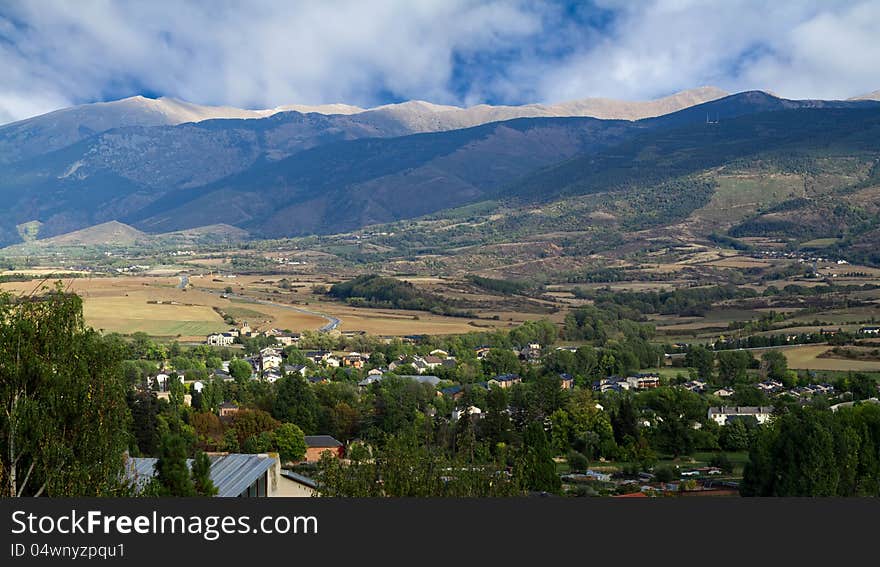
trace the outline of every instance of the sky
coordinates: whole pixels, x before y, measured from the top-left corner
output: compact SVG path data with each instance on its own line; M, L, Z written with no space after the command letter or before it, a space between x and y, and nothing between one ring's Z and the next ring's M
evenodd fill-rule
M253 108L341 102L365 107L414 99L454 105L548 103L594 97L645 101L697 86L712 85L733 92L760 88L787 98L847 98L880 89L880 0L789 0L594 0L590 1L450 0L149 0L0 0L0 124L72 105L141 95L175 97L195 103Z

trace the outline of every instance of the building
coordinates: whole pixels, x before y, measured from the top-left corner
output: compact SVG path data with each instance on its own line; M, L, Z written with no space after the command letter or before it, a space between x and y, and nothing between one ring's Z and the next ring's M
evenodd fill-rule
M272 453L258 454L208 454L211 461L210 477L217 490L216 497L268 497L287 496L283 490L285 482L282 478L280 464L277 454ZM156 458L133 458L129 457L126 462L126 476L138 490L142 490L155 475ZM186 461L188 467L192 467L192 458Z
M307 448L305 460L308 462L317 462L325 452L328 452L340 459L344 454L344 445L339 441L329 435L307 435L305 438Z
M331 355L331 351L321 350L317 351L307 351L304 356L317 364L319 364L327 360Z
M226 417L231 417L238 413L240 407L234 402L224 402L219 405L218 410L219 417L223 418Z
M708 418L714 421L720 425L725 425L732 419L750 417L754 417L759 424L764 424L772 417L773 407L738 406L723 406L721 407L710 407L708 411Z
M648 373L641 373L626 377L626 381L632 389L641 390L656 388L660 386L660 377L658 374Z
M283 360L280 352L274 349L262 349L260 357L260 366L263 371L274 370L280 369Z
M284 365L283 370L285 374L291 373L298 374L303 377L305 377L308 369L306 365Z
M280 474L284 482L279 482L279 489L276 496L283 497L315 497L319 495L317 488L317 483L311 478L290 470L282 469Z
M574 386L574 377L567 373L563 373L559 375L560 377L560 387L564 390L572 390Z
M206 343L211 346L229 346L233 344L235 340L235 338L232 334L227 332L228 333L215 333L207 336Z
M295 344L300 340L301 336L297 333L282 333L275 336L275 339L277 343L283 346L291 346Z
M880 326L867 326L859 329L859 334L866 335L880 335Z
M472 405L465 408L457 408L452 411L451 416L451 421L455 422L465 416L469 417L473 420L480 420L483 416L483 411L478 407Z
M438 393L438 395L449 396L453 401L457 401L462 398L465 392L463 386L457 385L441 389Z
M491 385L496 385L502 388L508 388L513 386L513 385L521 383L522 381L521 377L515 374L505 374L494 377L487 382Z
M363 368L369 358L367 356L357 352L352 352L342 358L343 366L359 369Z
M540 359L542 351L541 345L537 343L531 343L520 350L518 354L523 359L529 361L536 361Z
M630 388L630 384L623 378L619 376L609 376L611 377L603 378L593 383L593 390L602 393L610 391L618 392L628 391Z

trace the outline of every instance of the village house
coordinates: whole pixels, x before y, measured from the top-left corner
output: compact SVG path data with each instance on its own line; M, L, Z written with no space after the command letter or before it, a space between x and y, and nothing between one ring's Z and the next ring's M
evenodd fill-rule
M283 367L284 374L288 374L292 373L294 374L298 374L303 377L305 377L308 369L308 367L304 365L293 365L285 364Z
M482 410L478 407L472 405L465 408L455 408L451 414L451 421L455 422L466 416L470 417L473 421L482 419L483 415Z
M515 374L505 374L496 376L488 381L488 385L496 385L502 388L508 388L513 386L513 385L521 383L522 381L521 377Z
M263 380L268 383L273 384L282 378L282 375L278 371L273 370L266 372L263 376Z
M859 329L858 333L862 335L880 335L880 326L866 326Z
M307 351L304 356L317 364L320 364L327 360L332 354L330 351L322 350L317 351Z
M476 349L475 350L476 359L481 360L485 359L491 350L489 347L487 347L483 346Z
M282 333L274 337L277 343L283 346L291 346L297 343L301 338L300 334L294 333Z
M239 412L239 407L237 403L227 401L220 404L218 408L218 413L219 417L224 418L230 418Z
M702 393L705 391L707 384L705 381L699 380L692 380L682 384L682 387L687 390L697 393Z
M434 356L429 356L422 357L418 356L414 357L412 364L419 373L423 373L434 369L439 366L443 365L444 360Z
M342 458L344 454L344 445L339 441L329 435L307 435L305 438L307 449L305 459L308 462L315 462L319 461L322 455L327 452L338 458Z
M351 352L342 359L343 366L348 367L352 367L358 369L362 369L368 360L368 356L357 352Z
M234 336L227 332L228 333L216 333L208 335L206 339L206 343L210 346L229 346L233 344L235 340Z
M541 356L542 350L541 345L537 343L530 343L525 347L520 350L518 354L523 359L527 361L533 362L539 360Z
M764 380L766 381L757 384L756 387L762 391L769 394L776 393L781 391L785 388L781 382L774 380Z
M772 417L773 407L735 406L723 406L721 407L710 407L708 411L708 418L714 421L720 425L725 425L732 419L747 417L754 417L759 424L764 424Z
M641 390L656 388L660 386L660 377L658 374L648 373L641 373L626 377L626 381L632 389Z
M574 386L574 378L571 374L565 373L559 374L560 380L560 387L564 390L572 390Z
M459 385L444 388L438 391L438 395L442 396L446 396L450 397L454 401L458 401L463 397L465 392L463 387Z
M624 377L616 376L611 376L606 378L603 378L593 383L593 390L602 393L610 391L619 392L628 391L631 387Z

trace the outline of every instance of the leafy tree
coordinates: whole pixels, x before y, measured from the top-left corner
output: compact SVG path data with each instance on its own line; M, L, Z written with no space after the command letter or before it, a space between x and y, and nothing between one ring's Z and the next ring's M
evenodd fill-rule
M507 349L491 349L482 361L487 373L494 375L498 375L518 372L520 368L520 364L518 356L511 350Z
M211 461L205 452L199 452L193 461L191 475L195 494L199 496L215 496L218 491L210 476Z
M297 425L290 423L284 423L274 431L274 445L279 453L282 462L289 462L302 460L306 453L307 448L303 432Z
M156 455L159 443L159 439L157 431L160 406L158 398L154 392L129 390L127 397L127 403L132 417L131 426L131 433L135 443L131 452L136 452L142 455Z
M196 490L186 461L187 457L187 450L186 443L180 435L168 434L162 438L158 459L155 465L156 475L155 479L158 484L157 492L159 496L187 497L196 495Z
M747 381L748 377L747 371L750 367L753 360L754 360L750 352L737 350L733 351L722 351L717 354L718 368L718 378L722 385L729 386Z
M749 431L744 420L736 419L729 422L721 428L720 444L723 449L730 451L740 451L748 449L750 440Z
M784 354L778 350L771 350L764 353L761 358L762 362L762 369L767 377L769 379L781 381L786 379L788 369L787 360Z
M272 432L279 427L280 423L269 414L261 410L251 409L240 409L234 416L232 422L233 428L236 432L239 443L243 445L248 439L266 432ZM254 452L262 452L260 451L251 451Z
M561 481L556 471L556 467L553 457L553 450L549 443L543 427L539 423L533 422L527 426L523 436L523 445L519 463L523 485L529 490L554 493L560 491Z
M121 367L125 346L119 341L104 338L84 325L81 299L76 295L65 293L60 285L45 294L22 297L0 294L0 442L0 480L4 496L46 496L61 497L111 495L123 489L124 452L131 442L129 425L130 415L126 402L127 384Z
M237 358L230 361L229 368L229 374L237 381L241 383L245 382L250 379L253 372L253 369L247 360Z
M704 346L700 345L692 345L689 349L685 357L685 366L696 368L697 376L702 379L709 381L713 380L714 368L714 354Z
M589 459L581 453L577 451L571 450L568 453L567 461L571 470L577 472L584 472L589 466Z
M316 396L306 379L298 374L290 373L276 383L276 394L272 412L273 416L280 421L297 424L304 432L310 434L316 433L318 421L319 408Z
M705 401L697 394L680 388L662 387L641 394L640 399L645 405L656 417L655 423L651 426L651 431L656 447L675 456L692 453L695 447L694 424L706 417L707 407Z

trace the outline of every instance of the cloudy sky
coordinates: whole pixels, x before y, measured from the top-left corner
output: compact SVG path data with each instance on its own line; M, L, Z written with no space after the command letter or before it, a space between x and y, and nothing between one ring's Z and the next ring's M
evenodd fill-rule
M268 108L284 104L344 102L364 106L414 99L450 104L554 102L596 96L636 100L654 98L696 86L715 85L730 91L764 89L789 98L845 98L880 89L880 0L790 0L775 3L764 0L596 0L589 2L494 0L149 0L0 0L0 124L74 104L121 98L137 94L175 97L199 103Z

